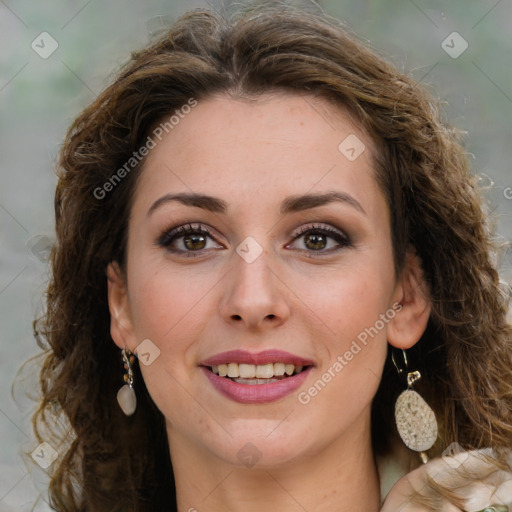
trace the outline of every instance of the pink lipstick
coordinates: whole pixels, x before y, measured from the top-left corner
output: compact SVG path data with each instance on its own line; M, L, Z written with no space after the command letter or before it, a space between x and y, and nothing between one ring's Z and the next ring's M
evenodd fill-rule
M201 369L215 389L225 396L240 403L253 404L260 404L278 400L288 395L294 391L304 382L314 365L314 361L276 349L271 349L256 353L240 350L229 351L215 355L200 363Z

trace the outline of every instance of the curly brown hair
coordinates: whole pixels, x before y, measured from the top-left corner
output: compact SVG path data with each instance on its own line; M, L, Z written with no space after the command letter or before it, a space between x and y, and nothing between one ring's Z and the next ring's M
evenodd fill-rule
M106 268L112 260L124 265L128 219L133 195L144 159L104 195L97 192L146 140L154 124L194 98L199 102L219 92L238 97L254 97L272 90L314 96L349 110L378 148L374 157L375 176L389 204L396 271L402 271L407 249L412 246L421 260L433 310L423 338L410 351L410 358L424 377L417 388L435 411L441 434L429 454L436 457L455 440L467 450L491 446L498 451L510 448L512 436L512 410L511 405L512 331L507 322L508 297L501 289L481 198L457 132L442 121L438 106L426 89L401 73L346 29L339 21L320 14L284 7L260 7L224 17L202 9L182 16L159 41L134 54L117 77L71 124L60 155L55 203L57 241L51 255L51 272L45 315L34 322L35 336L48 345L40 376L43 398L32 421L38 438L65 444L65 454L53 465L49 490L52 507L59 511L133 511L166 510L176 501L164 419L149 395L136 366L138 411L127 419L116 405L116 394L122 383L122 361L110 334ZM376 454L395 453L397 437L392 405L403 386L388 356L372 415L374 447ZM54 423L57 416L65 418L69 428Z

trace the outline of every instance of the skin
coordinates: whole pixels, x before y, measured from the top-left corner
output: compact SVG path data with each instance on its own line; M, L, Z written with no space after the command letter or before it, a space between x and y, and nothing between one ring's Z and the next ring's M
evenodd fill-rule
M388 207L373 175L371 141L343 111L321 100L282 93L243 101L220 95L200 102L149 154L136 188L129 224L126 269L112 263L108 270L112 337L119 348L134 349L147 338L161 351L150 365L141 365L144 381L154 401L165 416L180 510L242 511L319 511L378 510L380 505L379 479L373 457L370 433L370 406L381 377L388 343L405 350L418 341L425 328L430 310L417 258L411 252L401 275L395 276ZM300 389L273 403L242 405L223 396L213 387L197 365L205 359L226 350L240 349L255 352L276 348L313 360L315 366ZM402 310L305 406L298 401L298 393L311 387L350 347L359 334L398 304ZM181 237L172 242L179 255L155 243L166 230L189 223L199 223L212 231L204 249L191 255ZM347 194L359 204L338 201L283 215L279 210L286 197L333 192ZM225 214L173 201L162 202L148 215L151 206L163 195L194 192L220 198L228 205ZM298 231L313 225L333 229L351 239L346 246L329 237L312 246ZM349 161L337 148L349 134L356 134L367 148L355 161ZM263 250L253 263L247 263L235 250L248 235L254 238ZM238 452L249 442L258 462L250 468L239 461Z
M404 476L393 488L380 512L422 512L426 510L441 510L445 512L458 512L463 511L480 512L490 505L504 505L511 502L512 496L512 474L501 469L492 462L492 450L483 450L479 451L462 451L449 458L444 457L432 460L426 464ZM451 490L452 494L456 496L463 508L450 503L445 498L439 499L439 494L426 485L427 478ZM416 500L410 498L417 493L433 501L433 508L427 508Z

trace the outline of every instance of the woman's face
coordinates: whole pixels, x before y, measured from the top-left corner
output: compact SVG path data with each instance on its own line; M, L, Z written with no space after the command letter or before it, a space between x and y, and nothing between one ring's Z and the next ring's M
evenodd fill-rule
M370 404L378 387L387 349L388 331L399 316L404 293L394 273L388 206L373 174L370 139L351 122L346 114L321 100L282 93L249 101L220 96L199 102L150 151L136 189L129 224L125 286L111 266L110 306L114 319L112 333L118 346L138 350L144 381L154 401L166 418L172 453L186 452L238 464L251 460L268 467L316 454L334 445L360 446L369 442Z

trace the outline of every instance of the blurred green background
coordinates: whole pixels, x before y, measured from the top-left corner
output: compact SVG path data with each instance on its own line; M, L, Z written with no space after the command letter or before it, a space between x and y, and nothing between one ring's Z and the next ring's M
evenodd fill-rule
M97 0L51 1L10 0L0 3L0 348L0 512L29 510L37 495L45 489L44 471L32 462L29 473L20 456L20 451L36 449L29 422L31 402L22 394L35 383L34 369L25 371L25 383L11 395L11 384L21 363L39 351L31 333L31 322L39 308L46 279L45 258L53 228L54 162L65 130L72 120L101 90L132 51L148 43L161 28L187 10L198 7L227 8L232 2L220 2L141 0L101 2ZM400 69L430 87L437 98L443 101L447 119L467 133L467 149L471 155L474 170L487 190L487 200L501 240L507 244L512 238L512 175L511 171L512 153L512 2L508 0L361 0L353 1L334 0L318 2L326 12L338 17ZM502 276L505 281L512 282L512 258L505 252L501 260ZM50 510L40 502L35 510Z

